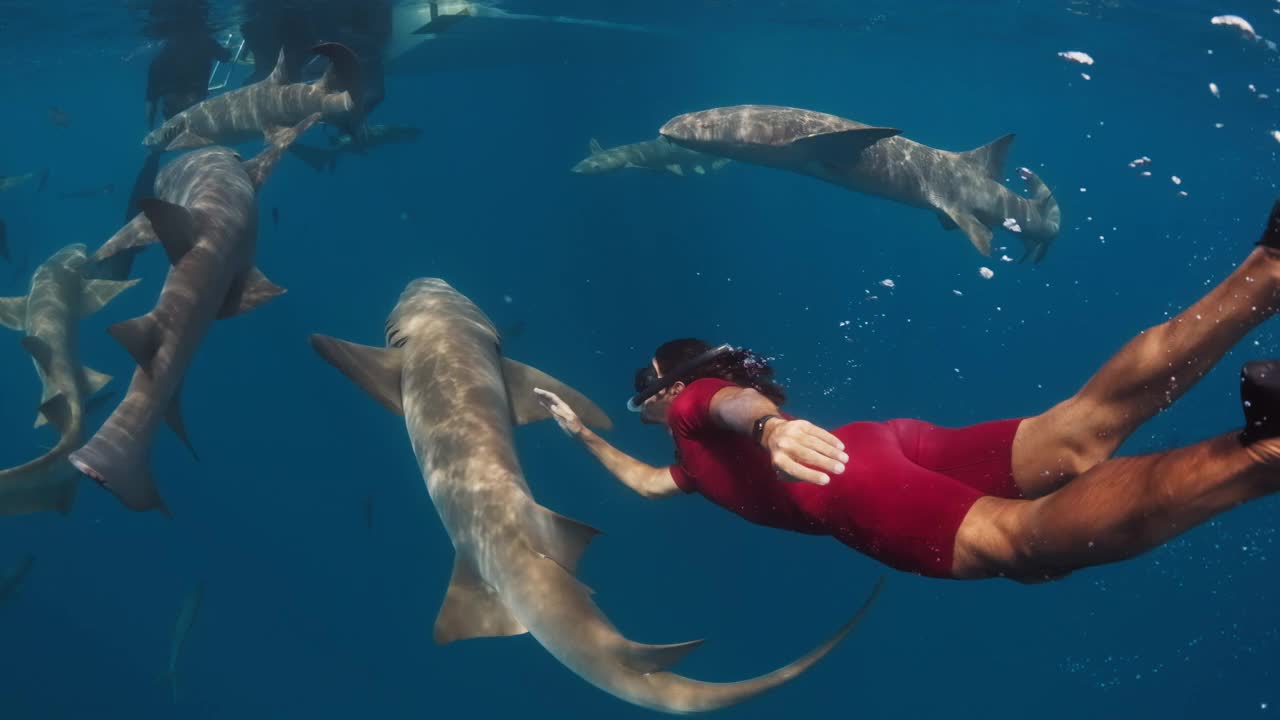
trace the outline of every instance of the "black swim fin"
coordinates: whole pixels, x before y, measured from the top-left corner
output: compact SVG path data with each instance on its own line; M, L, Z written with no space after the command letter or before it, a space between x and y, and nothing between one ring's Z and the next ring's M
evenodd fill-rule
M1245 420L1245 426L1239 437L1242 444L1247 445L1262 439L1280 436L1280 360L1256 360L1245 363L1241 371L1241 399Z
M1261 239L1254 244L1280 251L1280 199L1277 199L1273 207L1269 218Z

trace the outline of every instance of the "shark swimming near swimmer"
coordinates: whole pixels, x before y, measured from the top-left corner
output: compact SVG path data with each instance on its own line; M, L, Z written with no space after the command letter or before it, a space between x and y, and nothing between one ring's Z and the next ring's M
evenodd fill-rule
M864 616L879 587L849 622L822 644L792 663L750 680L718 683L696 681L669 670L701 641L668 645L644 645L625 638L601 611L575 573L580 558L597 530L538 504L524 475L514 448L514 426L550 417L533 390L543 388L559 394L592 427L610 426L610 420L593 402L546 373L503 356L497 330L484 312L442 279L425 278L412 281L402 292L385 325L384 346L364 346L317 334L311 337L312 348L384 407L402 416L429 495L456 551L453 574L435 622L434 637L439 644L471 638L529 634L562 664L594 686L621 699L649 709L672 713L708 711L737 704L791 680L827 655Z
M810 176L852 190L935 212L945 229L961 229L976 249L985 256L992 255L992 228L1000 227L1016 233L1026 249L1022 257L1039 263L1060 232L1061 218L1059 207L1048 187L1027 167L1018 170L1034 196L1028 199L1001 185L1006 157L1014 136L1009 134L981 147L961 153L941 150L903 138L899 129L871 126L829 114L797 108L766 105L743 105L692 112L668 120L659 133L684 147L722 157Z

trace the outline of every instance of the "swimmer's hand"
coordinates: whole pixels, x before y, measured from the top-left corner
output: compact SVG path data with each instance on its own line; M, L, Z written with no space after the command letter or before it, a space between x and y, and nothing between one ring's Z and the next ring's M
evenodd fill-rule
M538 397L539 401L548 411L563 431L571 437L577 438L583 433L584 425L576 413L560 398L554 393L538 388L534 388L534 392Z
M848 457L844 450L844 444L832 434L804 420L788 420L781 418L766 422L761 444L770 452L772 463L783 479L825 485L829 483L831 474L839 474L844 472Z

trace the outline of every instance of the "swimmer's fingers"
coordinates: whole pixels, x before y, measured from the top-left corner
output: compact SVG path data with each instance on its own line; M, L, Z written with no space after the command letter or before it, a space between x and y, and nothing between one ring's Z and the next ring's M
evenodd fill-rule
M560 398L556 394L536 387L533 392L538 396L539 401L548 411L563 431L572 436L577 436L582 430L582 424L576 413Z
M824 473L839 474L844 472L844 464L837 459L827 456L817 449L806 445L806 443L819 444L815 440L808 438L795 438L787 441L779 445L778 450L786 454L791 460L816 469Z
M810 425L806 432L795 436L794 442L819 454L828 462L819 466L838 474L844 471L843 464L848 462L848 456L843 449L843 443L829 433L814 426Z
M774 466L784 479L811 483L817 485L827 485L830 480L829 476L819 471L807 468L784 454L778 453L775 457Z

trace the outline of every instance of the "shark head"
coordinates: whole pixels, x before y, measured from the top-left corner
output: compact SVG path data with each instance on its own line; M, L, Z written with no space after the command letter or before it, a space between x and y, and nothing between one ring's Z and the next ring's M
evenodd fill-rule
M584 175L592 175L604 173L616 168L600 156L594 155L582 160L571 168L572 173Z
M493 336L494 344L498 343L499 332L489 319L473 302L453 288L450 284L440 278L419 278L410 282L402 292L386 323L385 343L389 347L401 347L412 337L434 328L437 323L454 321L461 317L483 332Z

